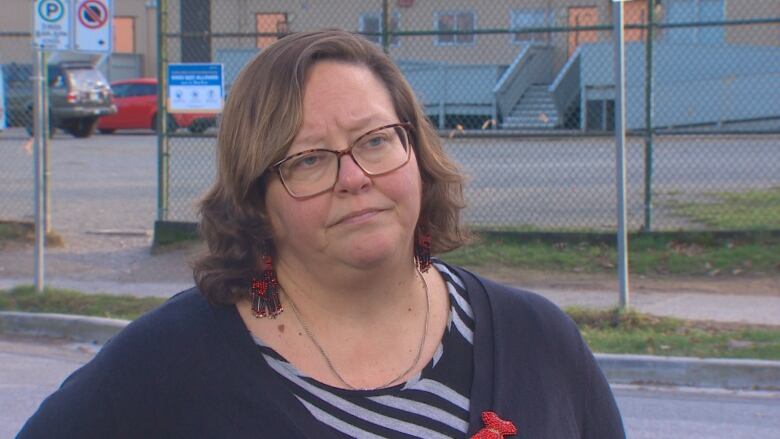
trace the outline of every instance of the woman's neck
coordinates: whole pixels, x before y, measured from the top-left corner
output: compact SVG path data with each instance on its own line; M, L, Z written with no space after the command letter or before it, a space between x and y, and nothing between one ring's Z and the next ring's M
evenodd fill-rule
M338 264L318 265L316 269L311 269L293 261L279 261L276 268L278 279L283 290L303 313L328 318L337 318L353 321L370 320L394 314L407 308L424 290L411 257L403 260L389 261L374 267L352 267Z

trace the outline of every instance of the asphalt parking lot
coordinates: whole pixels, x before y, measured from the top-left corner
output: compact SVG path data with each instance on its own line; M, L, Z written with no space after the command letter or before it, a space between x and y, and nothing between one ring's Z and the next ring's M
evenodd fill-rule
M467 175L465 220L471 224L542 228L607 228L615 225L615 151L613 138L605 137L558 138L460 138L444 139L446 148ZM157 138L148 130L110 135L96 135L87 139L76 139L58 133L51 143L52 203L70 206L76 211L83 206L94 214L102 210L138 220L139 227L146 227L156 216L157 176ZM653 188L655 200L654 225L674 229L691 225L687 219L675 214L669 207L671 202L712 202L713 194L780 187L780 136L667 136L656 139L654 150ZM194 221L196 217L195 202L213 181L216 137L185 136L170 138L169 205L166 219L173 221ZM0 189L0 218L18 219L32 214L32 189L31 158L26 138L13 130L0 135L0 172L5 183ZM628 209L630 226L641 226L644 212L644 140L632 138L628 143ZM84 172L89 172L88 185L84 185Z

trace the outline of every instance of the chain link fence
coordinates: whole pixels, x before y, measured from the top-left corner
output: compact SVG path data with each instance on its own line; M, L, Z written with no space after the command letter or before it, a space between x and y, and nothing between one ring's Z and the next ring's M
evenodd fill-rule
M317 1L287 2L254 0L216 2L203 1L169 2L163 14L166 26L164 53L168 62L223 62L227 91L241 67L266 46L287 33L335 26L357 32L383 47L401 67L455 160L459 162L468 176L466 222L479 228L495 230L611 230L616 224L613 56L611 2L553 1L452 2L448 1ZM633 230L778 229L780 221L780 7L761 1L694 0L644 1L625 3L626 37L629 225ZM195 221L194 197L208 187L213 176L214 132L198 137L168 137L170 180L164 221Z
M384 48L404 72L449 151L467 174L465 221L473 226L493 230L613 230L616 223L613 55L611 1L555 0L452 1L448 0L223 0L158 0L161 74L167 62L215 62L224 64L226 93L241 68L265 47L288 33L335 27L357 32ZM780 2L760 0L636 0L625 3L627 95L628 224L632 230L780 230ZM166 222L197 222L195 202L213 181L216 126L200 134L183 131L160 133L162 175L157 219ZM4 183L28 179L28 156L19 155L24 164L0 163ZM14 43L21 38L0 34L2 48ZM13 146L26 155L19 139L10 139ZM9 208L4 196L0 214ZM21 39L25 51L30 40Z
M2 156L0 163L0 221L32 221L34 209L33 202L33 184L34 180L32 160L32 143L29 136L23 127L31 123L30 115L25 110L25 106L31 102L32 87L31 83L33 54L31 47L31 35L25 32L5 32L0 28L0 94L0 105L5 121L0 127L0 149ZM8 62L9 57L22 61Z

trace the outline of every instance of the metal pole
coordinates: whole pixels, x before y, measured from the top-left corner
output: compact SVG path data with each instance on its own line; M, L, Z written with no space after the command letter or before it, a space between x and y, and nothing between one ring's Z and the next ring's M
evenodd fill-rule
M166 75L167 59L165 34L167 29L167 0L157 0L157 41L158 57L157 64L158 88L157 92L158 100L157 118L158 164L158 198L157 221L163 221L167 219L168 201L168 163L169 155L166 120L166 103L167 95L166 90L167 86Z
M620 308L626 311L629 307L628 260L627 249L626 214L626 166L625 143L625 72L624 49L624 22L622 1L613 1L613 21L614 55L615 104L614 108L615 114L616 159L617 177L617 198L618 204L617 214L618 230L617 234L618 248L618 271L620 295Z
M50 156L49 152L50 138L52 136L51 127L49 103L49 80L50 82L48 67L48 53L44 51L43 56L42 70L44 83L42 89L43 96L41 108L42 108L42 121L41 136L43 155L43 177L44 217L43 215L45 233L48 235L51 231L51 199L50 178L51 174L50 169Z
M45 243L44 185L43 180L44 173L43 154L43 138L45 134L44 126L46 122L43 111L44 103L44 90L47 85L45 79L46 73L42 46L35 46L34 83L34 118L33 122L34 136L34 160L35 226L34 273L34 281L35 291L39 293L43 292L45 265L44 267Z
M644 163L645 161L644 202L644 230L650 232L652 225L652 185L653 163L653 114L654 110L653 87L653 75L652 70L654 30L654 20L655 0L648 0L648 26L646 35L645 92L645 121L646 125L645 152Z
M389 35L391 25L390 16L390 6L388 0L382 0L382 33L381 37L383 50L385 54L389 54L389 46L390 42Z

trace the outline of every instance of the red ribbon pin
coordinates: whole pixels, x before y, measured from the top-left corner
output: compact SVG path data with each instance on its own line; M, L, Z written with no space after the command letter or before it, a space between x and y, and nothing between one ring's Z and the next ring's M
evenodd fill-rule
M511 421L506 421L500 418L495 412L489 411L484 411L481 416L485 427L481 429L470 438L473 439L502 439L506 436L517 435L517 429Z

